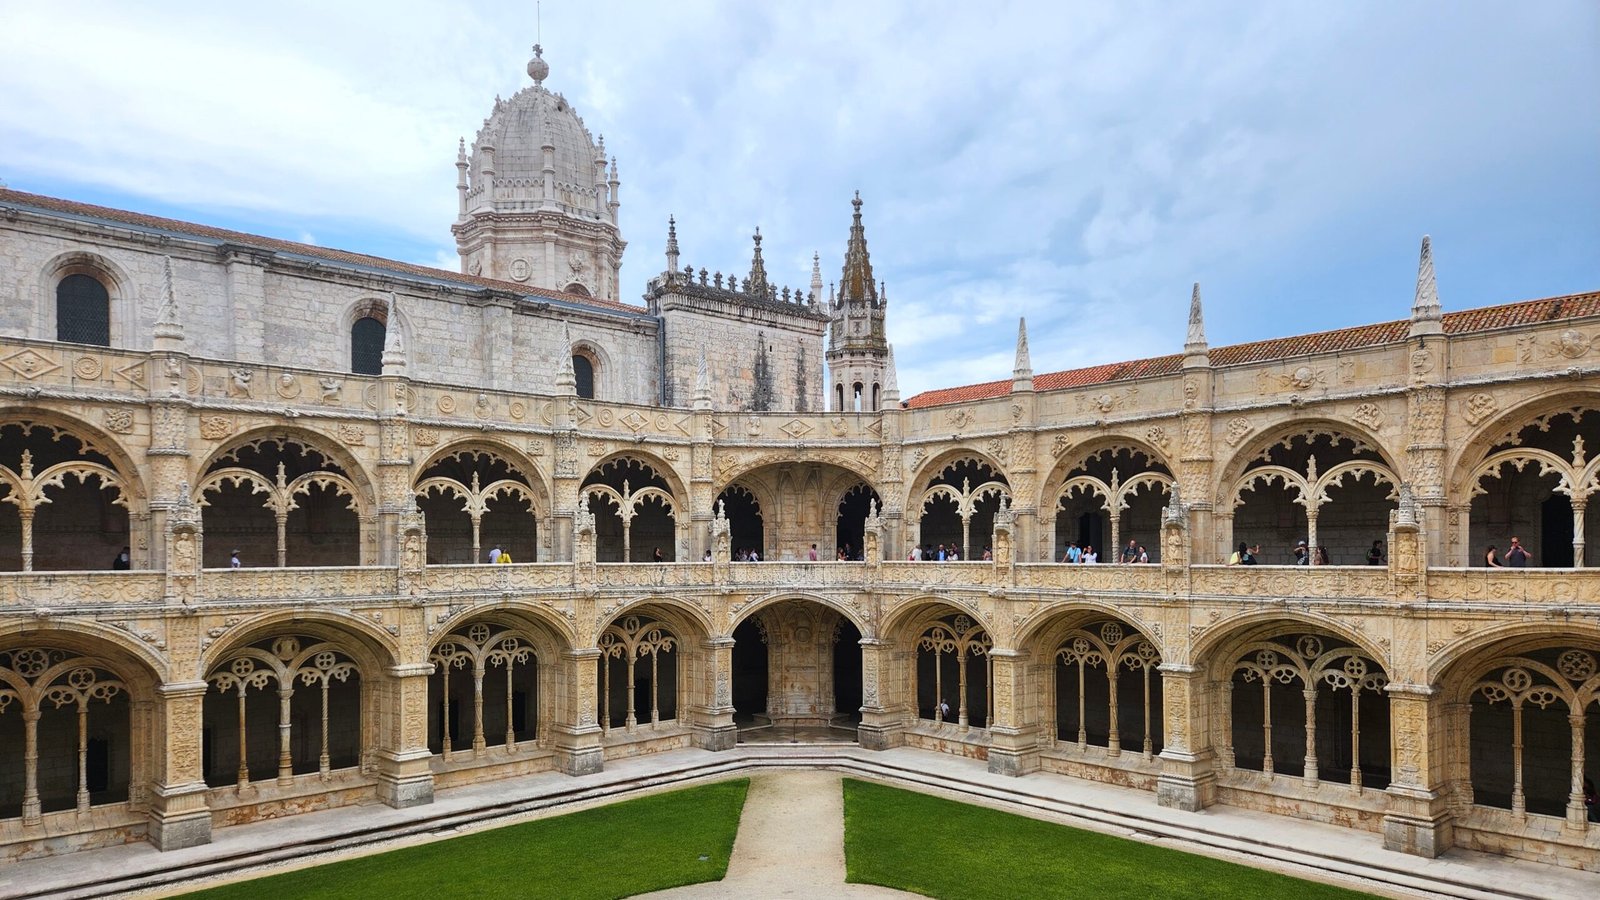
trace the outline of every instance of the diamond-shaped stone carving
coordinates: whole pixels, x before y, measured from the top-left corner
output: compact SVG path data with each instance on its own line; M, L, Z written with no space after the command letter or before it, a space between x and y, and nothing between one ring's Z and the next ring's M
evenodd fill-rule
M143 388L147 387L146 376L146 362L142 360L116 369L113 372L138 388Z
M649 425L649 420L642 416L636 411L632 411L622 417L619 421L633 432L637 433Z
M808 434L814 430L813 426L799 419L795 419L782 426L781 430L792 437L798 439Z
M0 363L24 379L32 380L62 368L54 359L32 348L25 348L0 361Z

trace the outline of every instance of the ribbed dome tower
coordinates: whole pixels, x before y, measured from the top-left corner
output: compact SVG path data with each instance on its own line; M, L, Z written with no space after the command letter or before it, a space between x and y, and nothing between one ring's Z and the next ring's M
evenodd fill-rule
M567 99L543 86L551 69L536 44L526 70L533 82L505 101L499 98L468 149L463 138L457 153L459 216L453 228L463 272L612 300L618 298L618 276L625 244L618 227L619 181L616 160L607 158L603 136L597 144Z

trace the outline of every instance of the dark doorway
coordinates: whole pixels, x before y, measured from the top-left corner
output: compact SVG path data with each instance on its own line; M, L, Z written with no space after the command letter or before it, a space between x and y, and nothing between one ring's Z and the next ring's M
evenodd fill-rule
M1544 567L1569 568L1574 564L1573 545L1574 534L1572 505L1569 496L1558 493L1552 495L1541 504L1541 532L1538 537L1539 565Z
M734 629L733 636L735 643L732 653L732 683L731 690L735 722L740 727L759 724L771 724L766 716L768 688L768 649L756 619L752 616Z
M838 626L833 652L833 684L836 715L835 724L847 723L852 726L859 725L861 718L860 710L863 704L861 633L853 623L846 619Z

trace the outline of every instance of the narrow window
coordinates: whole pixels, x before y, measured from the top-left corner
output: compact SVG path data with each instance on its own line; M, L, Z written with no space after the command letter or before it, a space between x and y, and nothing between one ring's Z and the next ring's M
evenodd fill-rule
M62 279L57 287L57 341L106 346L110 345L110 322L109 295L104 285L94 277L83 274L73 274Z
M594 399L595 395L594 378L594 367L590 359L584 355L574 354L572 358L572 363L576 379L576 388L578 396L587 399Z
M351 371L356 374L375 375L382 375L382 357L386 333L386 325L374 316L365 316L356 320L351 327Z

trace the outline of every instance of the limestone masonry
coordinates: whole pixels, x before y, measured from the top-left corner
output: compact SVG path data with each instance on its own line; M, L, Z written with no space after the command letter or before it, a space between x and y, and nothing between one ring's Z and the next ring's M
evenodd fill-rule
M1443 313L1426 238L1410 315L1390 322L1227 347L1208 346L1197 285L1181 353L1036 376L1022 329L1011 377L900 398L885 329L890 294L869 260L862 198L841 196L839 282L824 296L822 256L798 288L767 269L756 232L749 266L718 273L685 263L669 222L663 271L643 287L644 306L623 301L619 169L565 99L543 87L551 69L536 48L529 86L495 106L473 141L458 148L458 273L0 189L0 581L0 858L11 860L130 841L189 847L234 824L375 799L396 806L429 803L437 789L540 771L595 772L612 759L687 746L721 750L775 728L830 729L874 750L907 744L986 760L991 771L1101 780L1148 789L1153 803L1190 810L1227 803L1370 831L1372 848L1434 856L1456 845L1600 871L1593 784L1600 766L1600 574L1589 575L1587 504L1600 480L1600 293ZM1070 547L1094 547L1100 565L1060 563Z

